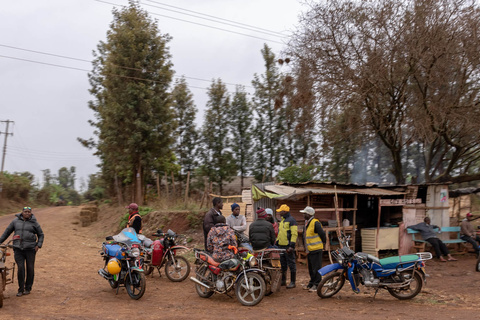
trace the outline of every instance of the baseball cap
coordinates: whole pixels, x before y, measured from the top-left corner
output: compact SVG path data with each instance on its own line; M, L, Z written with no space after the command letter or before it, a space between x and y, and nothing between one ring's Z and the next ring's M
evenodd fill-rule
M288 205L284 204L283 204L275 211L278 212L284 211L286 212L290 212L290 209Z
M133 203L129 204L129 205L124 208L126 209L134 209L134 210L138 209L138 205L136 203Z
M301 213L305 213L311 215L312 217L315 213L315 211L312 207L308 206L306 207L304 208L306 209L300 210Z

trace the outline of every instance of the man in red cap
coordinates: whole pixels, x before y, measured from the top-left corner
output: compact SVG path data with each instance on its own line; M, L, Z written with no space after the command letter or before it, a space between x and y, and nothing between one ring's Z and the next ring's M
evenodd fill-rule
M139 208L137 204L135 203L131 203L131 204L125 207L129 212L127 227L131 227L134 228L137 234L141 234L142 232L142 219L139 213L138 208Z
M460 230L461 235L460 238L465 241L471 243L478 257L480 252L479 245L480 241L480 237L477 235L475 230L473 226L470 221L474 220L472 213L468 212L470 213L467 213L466 218L462 220L461 225L461 232Z

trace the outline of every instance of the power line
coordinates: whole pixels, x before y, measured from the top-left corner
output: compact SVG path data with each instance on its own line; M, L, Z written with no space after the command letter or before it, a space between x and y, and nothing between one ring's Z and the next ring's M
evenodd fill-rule
M188 12L194 13L195 14L182 13L184 12L168 9L153 5L144 3L146 5L163 10L169 11L193 17L202 19L213 22L227 25L247 30L266 34L267 35L283 38L287 36L283 34L278 32L277 32L238 22L206 14L186 9L166 4L157 1L147 0L146 1L158 4L164 6L173 8ZM201 16L209 17L210 18L205 18Z
M187 20L173 17L156 13L149 12L150 14L163 17L188 23L198 25L209 28L223 31L231 33L245 36L270 42L284 45L284 43L282 42L277 41L269 39L259 37L234 31L221 28L208 25L194 22ZM119 6L126 7L126 6L113 3L101 0L95 0L95 1L115 6Z
M17 47L3 44L0 44L0 47L4 47L17 50L35 53L38 54L56 57L83 62L92 63L91 60L82 59L68 56L51 53L34 50ZM204 79L195 77L191 77L183 75L184 76L173 76L178 79L182 77L193 80L207 82L211 83L211 80ZM127 67L112 64L113 66L124 69L144 72L145 70L137 68ZM90 72L90 70L83 69L58 65L50 64L52 66L68 68L83 71ZM43 64L48 64L44 63L38 61L30 60L24 59L29 62L33 62ZM7 56L0 56L3 57L15 59L22 60L22 58L18 58ZM188 87L193 87L199 89L203 89L208 90L208 88L190 86ZM228 83L224 84L236 86L240 84ZM146 81L152 81L154 80L143 79ZM251 86L242 85L249 88ZM152 71L146 70L147 73ZM121 76L120 74L116 76ZM126 75L122 77L127 77Z

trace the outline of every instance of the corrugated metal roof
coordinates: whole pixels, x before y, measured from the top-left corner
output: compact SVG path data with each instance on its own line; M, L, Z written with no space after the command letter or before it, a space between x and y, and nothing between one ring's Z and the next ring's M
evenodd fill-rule
M297 200L310 195L332 195L336 193L339 194L359 194L375 196L388 196L403 195L406 193L400 192L392 191L379 188L368 188L350 189L321 187L315 188L299 188L283 185L268 185L270 186L265 186L265 190L279 194L281 197L275 199L280 200L284 200L288 199L293 200Z

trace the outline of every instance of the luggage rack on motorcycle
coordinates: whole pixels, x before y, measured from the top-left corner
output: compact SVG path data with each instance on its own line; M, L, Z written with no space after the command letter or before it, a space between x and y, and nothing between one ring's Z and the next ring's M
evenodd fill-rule
M433 256L432 255L430 252L419 252L421 253L416 253L416 254L419 258L419 260L424 261L424 260L428 260L432 259Z
M269 248L267 249L261 250L258 254L257 258L259 265L260 268L272 268L276 269L281 267L280 258L280 254L281 254L286 251L285 249ZM268 262L269 265L265 266L264 267L264 262Z

